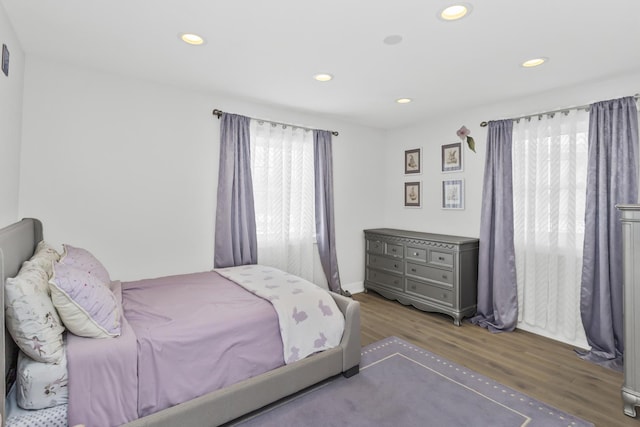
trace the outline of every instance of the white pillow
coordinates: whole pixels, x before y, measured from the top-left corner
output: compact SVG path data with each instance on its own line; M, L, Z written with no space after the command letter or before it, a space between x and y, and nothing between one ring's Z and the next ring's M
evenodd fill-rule
M33 255L29 261L32 261L39 265L50 277L53 273L53 263L60 259L60 254L49 244L43 240L41 240L36 247L36 251Z
M51 363L59 363L63 355L63 341L62 334L64 329L49 294L48 274L34 262L25 261L16 278L7 278L5 288L5 304L7 329L20 349L36 361Z
M51 299L67 329L78 336L93 338L105 338L119 336L121 331L120 320L120 312L116 298L111 289L95 276L86 271L61 263L55 263L54 268L54 275L49 281L51 292Z
M64 251L59 263L68 265L84 271L100 280L104 285L109 286L111 280L108 272L101 262L88 251L81 248L77 248L67 244L63 244Z
M17 376L16 380L17 390L16 397L17 403L21 408L30 410L47 408L68 403L68 391L67 384L68 380L67 361L65 354L59 364L44 363L35 361L22 352L19 352L17 366Z

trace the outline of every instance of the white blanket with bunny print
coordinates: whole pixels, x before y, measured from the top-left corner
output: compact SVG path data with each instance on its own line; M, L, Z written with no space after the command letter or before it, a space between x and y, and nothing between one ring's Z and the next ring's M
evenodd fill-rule
M271 302L278 316L283 346L285 363L288 364L304 358L311 354L338 346L343 335L345 320L332 297L327 291L308 281L275 268L259 265L246 265L234 267L215 269L217 273L229 279L256 295Z

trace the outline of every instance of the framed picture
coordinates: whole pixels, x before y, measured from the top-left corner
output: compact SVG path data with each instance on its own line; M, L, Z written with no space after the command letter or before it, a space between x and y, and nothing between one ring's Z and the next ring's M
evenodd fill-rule
M404 182L404 207L421 207L421 182L417 181L418 182Z
M449 144L442 146L441 155L442 172L461 172L463 169L463 157L462 142L457 143Z
M454 180L444 180L442 183L442 209L464 209L464 179L456 179Z
M421 150L419 147L418 149L406 150L404 158L404 165L405 174L421 174Z
M9 69L9 51L5 43L2 46L2 70L6 77L7 75L8 77Z

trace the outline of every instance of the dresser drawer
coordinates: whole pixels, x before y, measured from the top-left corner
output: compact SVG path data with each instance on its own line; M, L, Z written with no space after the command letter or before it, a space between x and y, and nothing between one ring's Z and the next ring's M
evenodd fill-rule
M389 270L395 272L402 274L403 270L403 262L400 260L385 257L374 255L368 255L368 265L376 268Z
M449 267L453 267L453 254L449 252L432 250L430 252L429 261L430 263Z
M408 279L406 281L406 292L409 294L413 294L421 297L430 299L447 306L453 306L453 294L452 290L444 289L437 286Z
M374 240L368 240L366 241L367 247L367 251L371 253L379 254L383 254L384 252L384 243L380 241Z
M406 274L418 277L443 283L449 285L453 285L454 274L450 271L440 269L422 265L410 262L406 262Z
M396 257L403 257L403 255L404 249L402 245L393 244L387 243L385 249L385 253Z
M412 259L418 261L427 262L427 250L423 248L419 248L410 246L406 246L406 258L408 259Z
M372 282L400 290L403 290L403 282L402 277L389 274L367 268L366 271L366 279L371 282Z

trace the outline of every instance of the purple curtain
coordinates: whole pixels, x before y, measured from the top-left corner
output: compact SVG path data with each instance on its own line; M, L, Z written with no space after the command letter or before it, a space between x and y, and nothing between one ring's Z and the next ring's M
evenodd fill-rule
M477 314L470 321L475 324L488 329L493 332L510 331L515 329L518 315L516 270L515 261L513 217L512 156L512 120L489 121L488 130L482 202L479 251Z
M623 317L622 232L619 213L614 205L636 203L638 195L637 181L638 137L638 117L635 99L631 97L595 103L590 107L588 166L585 223L585 234L581 289L581 317L591 351L580 354L582 358L621 371L624 350Z
M315 186L315 210L316 238L322 266L330 289L335 292L342 293L338 268L335 238L335 224L334 215L333 192L332 137L331 133L327 131L314 130L314 164Z
M215 223L215 240L214 267L218 268L257 263L257 247L256 226L250 160L250 143L249 130L250 118L238 115L224 113L221 117L220 128L220 151L216 214Z

